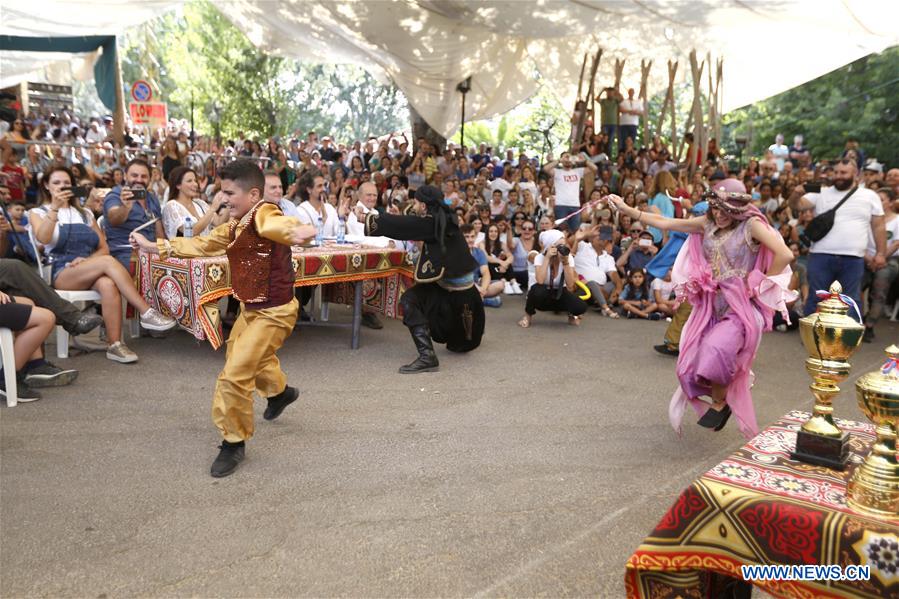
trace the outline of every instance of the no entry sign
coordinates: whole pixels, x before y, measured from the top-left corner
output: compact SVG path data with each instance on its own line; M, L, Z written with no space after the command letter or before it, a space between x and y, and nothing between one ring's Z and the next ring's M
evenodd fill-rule
M134 124L140 126L147 126L151 128L165 127L167 123L167 104L163 102L137 102L129 104L130 115Z
M152 89L149 83L144 80L136 80L131 88L131 94L134 100L134 101L143 103L148 102L152 99Z

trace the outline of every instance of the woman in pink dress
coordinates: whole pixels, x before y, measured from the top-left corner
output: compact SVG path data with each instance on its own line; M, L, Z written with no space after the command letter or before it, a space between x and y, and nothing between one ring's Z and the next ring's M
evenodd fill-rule
M721 430L733 412L741 431L749 439L758 432L750 391L752 379L751 366L763 332L771 329L771 320L775 309L786 315L786 303L796 294L788 289L791 273L792 252L752 202L742 183L732 178L715 183L715 188L707 194L710 208L705 216L683 219L672 219L628 207L619 196L608 196L609 202L622 212L650 226L691 234L675 261L672 276L679 298L690 302L694 308L683 330L677 371L680 387L672 398L668 413L673 427L680 433L685 407L690 404L701 417L698 423L704 427ZM701 400L703 396L710 397L711 403Z

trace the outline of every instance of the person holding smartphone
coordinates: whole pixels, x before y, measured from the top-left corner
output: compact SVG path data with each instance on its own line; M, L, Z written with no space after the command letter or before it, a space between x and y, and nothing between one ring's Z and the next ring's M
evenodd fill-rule
M154 224L141 230L150 240L165 239L161 206L157 197L148 191L151 170L149 165L144 159L136 158L126 164L124 185L117 186L105 197L103 211L105 219L104 229L109 247L109 253L119 261L128 271L133 250L129 242L129 235L137 228L157 218Z

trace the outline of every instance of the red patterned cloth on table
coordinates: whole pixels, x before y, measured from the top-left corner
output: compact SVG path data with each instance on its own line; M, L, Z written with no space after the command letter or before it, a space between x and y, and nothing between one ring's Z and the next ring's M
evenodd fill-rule
M627 596L634 599L667 599L677 597L713 597L721 575L742 580L741 565L840 565L869 565L871 577L868 581L811 582L789 581L753 581L754 585L777 597L899 597L899 518L887 521L859 514L846 506L846 486L853 470L869 452L874 439L873 425L838 419L839 426L850 435L851 464L843 473L794 461L789 456L795 445L797 431L810 414L793 410L691 484L681 495L628 561L625 577Z
M136 279L141 293L150 305L175 318L181 327L189 331L198 339L208 339L213 348L221 347L223 339L217 300L231 293L231 276L226 255L189 259L171 258L165 260L142 251L138 258ZM399 298L404 290L412 285L412 265L408 263L405 251L355 246L330 246L323 248L294 249L293 256L297 287L324 284L335 284L339 289L325 293L329 301L352 303L353 293L340 292L343 285L362 280L366 282L363 288L364 303L390 317L399 317Z

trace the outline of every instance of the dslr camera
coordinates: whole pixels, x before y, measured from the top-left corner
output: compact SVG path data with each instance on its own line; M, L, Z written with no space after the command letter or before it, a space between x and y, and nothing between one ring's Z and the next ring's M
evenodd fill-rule
M571 251L569 247L566 245L559 245L557 250L559 255L565 257L569 256Z

